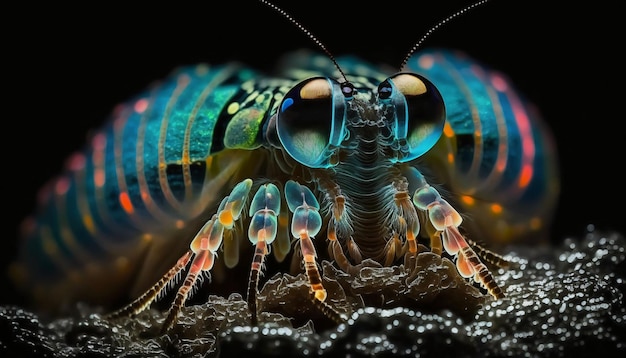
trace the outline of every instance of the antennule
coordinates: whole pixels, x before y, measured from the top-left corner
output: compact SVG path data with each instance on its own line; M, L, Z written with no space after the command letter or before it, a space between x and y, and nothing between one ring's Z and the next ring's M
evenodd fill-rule
M333 63L338 70L345 81L348 82L345 74L340 67L334 57L330 52L313 34L297 21L293 18L285 11L277 6L265 0L258 0L262 3L268 6L280 14L292 23L308 36L319 48L323 50Z
M400 66L400 71L402 71L406 65L409 59L419 48L425 40L429 37L439 28L453 19L456 18L472 9L484 4L490 0L481 0L477 2L467 6L450 15L444 19L440 21L432 27L415 43L411 49L407 54L402 62Z

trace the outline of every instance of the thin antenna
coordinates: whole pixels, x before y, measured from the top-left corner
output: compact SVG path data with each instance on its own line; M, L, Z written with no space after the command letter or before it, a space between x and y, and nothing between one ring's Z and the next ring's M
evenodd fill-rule
M409 59L419 48L426 39L439 28L453 19L456 18L472 9L477 7L483 5L490 0L481 0L462 9L450 15L436 24L432 27L415 43L402 62L400 66L400 71L402 71L406 65Z
M297 21L293 18L285 11L277 6L265 0L258 0L262 3L268 6L279 13L284 17L291 22L303 32L316 44L323 50L333 63L338 70L345 81L348 82L345 74L340 67L334 57L330 52L313 34Z

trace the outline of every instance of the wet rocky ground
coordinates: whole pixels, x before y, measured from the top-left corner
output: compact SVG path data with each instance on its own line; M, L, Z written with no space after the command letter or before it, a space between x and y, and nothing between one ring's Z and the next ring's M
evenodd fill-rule
M323 263L325 286L329 292L328 303L347 319L340 325L327 318L320 309L311 304L304 276L279 275L271 277L260 292L260 325L251 328L246 301L237 293L228 297L210 296L208 302L184 308L177 324L166 334L159 334L164 312L152 308L133 318L110 320L96 307L77 305L75 312L65 317L51 319L17 306L0 306L0 357L229 357L233 356L276 357L448 357L623 357L626 353L626 240L621 233L592 231L577 238L566 239L560 246L544 248L515 248L506 256L512 263L510 268L495 270L495 279L505 291L506 298L496 301L458 276L452 262L426 252L420 254L416 270L409 270L402 265L389 268L367 267L355 278L337 270L327 263Z

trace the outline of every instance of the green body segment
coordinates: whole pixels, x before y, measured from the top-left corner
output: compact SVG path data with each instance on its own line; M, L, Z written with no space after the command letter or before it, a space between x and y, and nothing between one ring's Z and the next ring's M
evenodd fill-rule
M284 165L283 153L270 143L276 139L266 138L266 128L286 92L301 80L314 76L325 76L339 80L341 76L326 56L300 52L287 57L279 73L272 78L235 65L216 67L203 65L179 70L144 93L116 109L111 119L92 139L86 148L71 159L69 167L51 183L35 216L29 220L21 242L22 251L12 273L20 287L30 291L39 303L53 307L80 299L106 303L151 285L188 248L190 241L236 184L246 178L253 178L256 188L268 180L278 185L267 189L274 196L284 192L284 205L254 197L248 215L253 217L252 232L268 228L272 237L281 225L275 215L293 213L294 237L303 229L314 235L322 228L325 207L318 202L324 195L324 188L301 187L310 177L305 166ZM474 239L487 242L508 242L546 228L558 189L556 161L547 130L512 89L506 79L493 75L471 60L444 52L423 52L409 61L409 69L432 80L443 96L448 114L443 135L431 151L409 163L431 183L440 186L439 192L465 215ZM392 69L374 66L353 57L337 59L349 80L362 90L375 91L378 85L393 73ZM355 187L346 180L345 189L353 200L369 200L368 188ZM369 222L363 228L374 227L385 219L356 214ZM390 201L382 189L372 198Z

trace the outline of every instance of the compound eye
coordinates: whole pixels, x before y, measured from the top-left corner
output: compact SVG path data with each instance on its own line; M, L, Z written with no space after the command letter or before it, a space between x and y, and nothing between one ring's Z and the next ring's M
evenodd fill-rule
M327 78L315 77L306 80L298 84L288 91L280 106L276 121L277 133L282 146L293 159L309 167L320 168L330 166L329 159L332 153L330 147L337 139L334 132L341 131L343 120L343 99L340 104L335 102L336 91L343 98L339 84Z
M445 108L442 96L434 84L422 76L412 73L398 73L382 83L379 87L379 95L380 99L392 98L396 107L398 125L396 131L398 139L405 139L408 149L406 156L402 161L409 161L422 155L433 147L442 134L446 117ZM391 90L388 88L391 83Z

